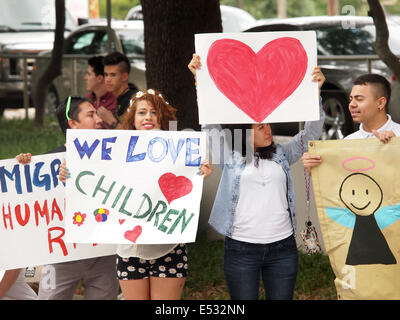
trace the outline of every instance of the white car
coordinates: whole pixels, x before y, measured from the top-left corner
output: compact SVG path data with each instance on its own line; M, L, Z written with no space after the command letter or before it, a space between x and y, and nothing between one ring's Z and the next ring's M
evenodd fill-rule
M223 32L227 32L231 33L240 32L253 26L256 24L256 20L251 14L244 10L236 7L224 5L220 5ZM129 10L128 14L126 15L125 20L142 20L143 18L142 9L141 5L137 5Z
M144 36L143 21L117 21L112 20L110 34L110 51L107 47L108 43L107 24L105 21L92 24L86 24L76 29L65 39L63 60L62 67L62 75L56 78L50 88L47 99L47 110L52 112L59 102L66 98L69 94L83 96L87 93L84 77L86 73L88 65L88 60L91 56L98 55L105 55L109 52L116 51L123 53L127 56L131 63L131 68L129 80L137 89L144 89L146 86L144 53ZM51 52L45 53L46 59L38 59L36 70L32 75L32 94L35 102L36 90L40 76L47 66L50 60Z
M47 51L53 48L55 24L55 4L54 0L2 0L0 14L0 117L5 107L19 108L23 105L24 89L24 68L22 56L30 55L32 57L27 58L27 74L28 84L32 71L35 67L35 60L32 56L40 52ZM65 34L66 36L77 27L72 17L66 8L65 23Z

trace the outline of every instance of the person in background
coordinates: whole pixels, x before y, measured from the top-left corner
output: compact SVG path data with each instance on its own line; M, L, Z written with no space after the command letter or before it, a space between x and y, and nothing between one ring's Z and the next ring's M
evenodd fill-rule
M91 103L97 111L101 106L108 110L113 114L116 108L117 100L115 96L112 92L108 91L105 83L104 72L104 68L103 61L104 57L100 56L93 56L88 61L88 66L86 74L84 78L88 92L85 96ZM106 128L104 124L102 128Z
M115 129L121 129L120 122L120 118L126 111L130 103L131 98L135 91L134 87L128 82L131 65L128 59L124 54L117 52L113 52L106 56L103 61L104 66L105 84L108 91L113 93L117 99L117 104L114 113L111 112L102 106L97 110L98 114L102 119L108 128Z

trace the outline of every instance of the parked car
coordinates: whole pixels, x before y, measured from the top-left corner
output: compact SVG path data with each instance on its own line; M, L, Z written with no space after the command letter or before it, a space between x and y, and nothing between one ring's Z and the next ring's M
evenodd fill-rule
M317 39L318 61L326 78L322 91L323 104L327 115L324 128L323 139L341 138L358 129L358 125L353 123L348 107L348 99L354 80L360 75L368 72L368 65L366 60L347 60L344 58L358 55L375 55L374 47L375 37L375 26L371 17L345 16L320 16L318 17L303 17L280 19L265 19L257 21L257 26L248 29L244 32L316 30ZM392 97L388 110L394 121L400 122L400 95L399 84L393 74L381 60L376 60L371 63L371 72L380 74L386 77L392 84ZM387 18L389 32L389 46L395 54L400 55L400 29L399 18L394 16ZM299 123L285 123L283 124L273 124L274 134L283 135L293 135L299 131ZM344 56L343 60L321 60L325 56Z
M145 71L144 48L144 36L143 21L128 21L112 20L110 34L110 51L107 50L107 24L105 21L92 24L83 25L75 30L65 39L63 60L62 67L62 75L56 78L50 88L47 99L47 109L52 112L61 100L71 94L83 95L87 92L84 79L88 65L88 57L95 55L106 55L107 52L116 51L123 53L127 56L131 63L131 69L129 80L137 89L142 89L146 88ZM50 60L48 59L38 59L37 70L32 76L32 89L37 87L39 78L46 68ZM50 57L51 52L47 52L43 54ZM37 90L33 90L33 97L36 98L35 94Z
M251 27L256 24L256 20L251 14L244 10L236 7L224 5L220 5L223 32L240 32ZM141 5L137 5L129 10L128 14L126 16L125 20L143 20L142 8Z
M39 52L50 50L53 46L54 39L55 19L55 13L54 0L2 0L0 14L0 116L5 107L21 107L23 103L24 84L23 79L23 59L18 58L18 55L28 54L33 55ZM65 35L76 28L76 24L67 10L66 13ZM28 82L35 65L35 59L30 57L27 61L27 74ZM1 56L1 54L11 54L16 57L9 57Z
M47 98L47 110L51 111L66 97L71 94L83 95L87 92L83 78L87 69L87 59L92 55L104 55L108 52L107 47L107 25L105 20L103 21L98 21L79 27L66 38L63 58L62 75L56 78L50 87ZM141 6L136 6L130 10L125 20L111 20L111 51L118 51L127 55L131 62L131 69L129 81L138 89L142 89L146 88L145 69L144 44L144 30L141 10ZM249 14L245 11L234 7L225 6L221 6L222 20L223 24L225 23L224 31L237 32L255 24L256 20ZM37 67L32 76L32 94L35 102L36 90L40 76L44 71L49 62L49 59L39 59L37 63ZM42 54L50 57L51 52L49 51Z

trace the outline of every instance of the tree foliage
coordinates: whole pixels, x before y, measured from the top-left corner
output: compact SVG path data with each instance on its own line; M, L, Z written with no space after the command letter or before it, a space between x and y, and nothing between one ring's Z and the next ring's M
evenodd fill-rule
M277 4L278 0L220 0L221 4L234 6L238 7L239 5L251 14L257 19L272 18L277 18ZM286 0L287 8L287 17L308 16L318 16L327 14L327 0L304 0L300 1L296 0ZM369 8L367 1L363 0L339 0L339 14L348 14L348 12L342 12L342 9L347 5L353 6L355 15L367 16ZM391 14L400 14L400 1L386 1L385 8L386 13Z
M220 0L220 4L233 6L242 8L252 14L256 19L273 18L277 17L277 0ZM327 15L327 0L304 0L300 1L296 0L286 0L287 6L287 17ZM130 8L140 4L140 0L112 0L112 17L116 19L124 19ZM355 8L355 15L367 16L369 8L368 4L366 0L339 0L339 14L349 14L346 12L341 12L345 5L349 5ZM400 0L395 1L379 1L384 4L384 8L387 14L400 14ZM106 17L106 0L99 0L100 14L102 17Z
M112 18L117 19L125 19L126 16L130 9L135 6L140 4L140 0L113 0L111 1L112 7ZM99 0L99 4L100 14L101 17L106 17L107 13L107 1L105 0Z

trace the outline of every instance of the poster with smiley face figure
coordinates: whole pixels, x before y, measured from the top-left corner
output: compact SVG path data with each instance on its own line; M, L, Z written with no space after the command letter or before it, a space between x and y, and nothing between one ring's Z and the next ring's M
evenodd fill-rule
M396 264L396 260L388 245L386 240L381 230L400 219L400 204L393 206L381 207L383 196L383 191L377 182L369 175L362 173L353 173L346 177L341 184L339 191L339 196L345 208L336 208L326 207L326 214L338 223L346 227L353 229L353 232L346 260L346 265L377 264Z
M323 160L321 165L312 169L312 175L313 185L320 225L325 246L334 272L336 276L335 283L339 299L400 299L399 261L400 247L400 189L396 183L400 179L400 174L394 165L395 161L400 155L399 147L400 138L392 138L389 144L384 145L377 139L330 141L310 141L309 152L320 155Z

